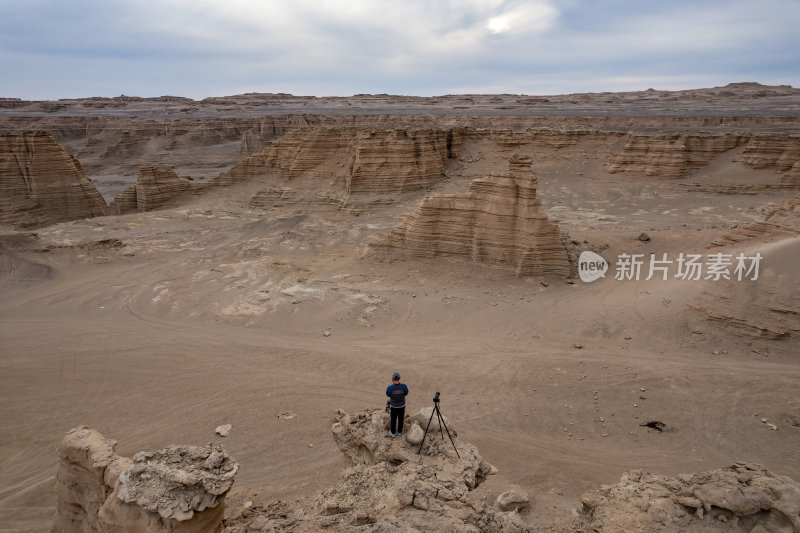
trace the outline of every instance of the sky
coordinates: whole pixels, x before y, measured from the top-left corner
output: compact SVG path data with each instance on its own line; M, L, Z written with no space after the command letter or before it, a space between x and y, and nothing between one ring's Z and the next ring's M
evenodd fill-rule
M427 96L470 93L504 93L538 95L654 89L671 90L711 87L747 81L800 87L800 0L154 0L0 0L0 97L47 99L126 95L143 96L179 95L196 99L253 92L284 92L298 95L347 96L364 92Z

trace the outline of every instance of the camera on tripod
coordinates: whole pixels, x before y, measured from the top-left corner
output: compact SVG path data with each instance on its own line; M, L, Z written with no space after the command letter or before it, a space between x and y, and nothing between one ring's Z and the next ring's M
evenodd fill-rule
M423 437L418 450L419 455L421 452L434 415L436 415L442 440L444 440L444 433L442 429L446 430L455 451L460 460L460 455L456 447L452 437L443 417L441 414L439 405L440 401L440 392L437 391L433 399L434 405L427 425L424 432Z

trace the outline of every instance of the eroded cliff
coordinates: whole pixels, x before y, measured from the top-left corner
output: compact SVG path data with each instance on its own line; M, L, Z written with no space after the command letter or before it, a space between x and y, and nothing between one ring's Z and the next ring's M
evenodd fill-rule
M151 165L145 165L140 168L136 184L128 187L113 200L109 207L109 211L114 214L123 214L131 212L140 212L149 211L163 207L169 203L169 201L190 188L192 182L179 176L171 169L161 169Z
M60 222L105 215L108 207L77 159L67 154L49 132L33 131L20 133L0 134L0 223L29 228L38 227Z
M365 129L352 127L336 128L318 127L292 131L260 152L252 155L214 179L211 183L222 185L274 176L289 180L300 177L334 180L345 196L368 193L377 194L405 193L424 189L443 176L447 160L457 155L461 141L461 131L456 129Z
M59 448L59 466L57 476L57 513L51 532L56 533L120 533L130 531L204 533L220 530L225 507L225 497L233 482L239 466L216 444L201 446L171 446L156 452L139 452L131 459L118 456L115 452L116 441L105 438L96 431L83 426L68 431Z
M768 169L785 174L780 183L788 185L796 184L792 168L800 159L800 137L792 135L755 135L743 132L720 134L705 132L701 133L649 134L630 134L622 150L610 156L605 167L612 173L627 171L640 172L650 176L661 176L671 178L685 177L689 172L704 167L721 154L738 147L744 147L735 160L755 169Z
M570 269L566 252L561 242L558 227L550 222L536 194L537 181L530 169L531 158L516 155L510 160L508 170L471 181L467 194L430 195L388 235L373 243L376 248L391 248L414 255L429 256L455 256L512 269L518 276L569 275Z

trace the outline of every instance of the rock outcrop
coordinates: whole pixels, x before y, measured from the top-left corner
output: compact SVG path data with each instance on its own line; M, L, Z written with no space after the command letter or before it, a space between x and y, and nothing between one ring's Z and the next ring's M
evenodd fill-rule
M321 126L335 126L339 121L344 122L344 120L329 116L288 114L289 115L273 115L262 117L255 127L243 133L240 144L240 152L250 155L261 151L274 141L280 138L290 131L302 128Z
M42 131L0 134L0 223L29 228L40 227L60 222L105 215L107 210L105 202L77 159L67 154L49 133Z
M422 190L442 178L448 158L456 156L460 147L461 133L456 129L390 129L386 130L351 127L318 127L293 130L260 152L252 155L214 179L211 183L222 185L274 176L289 180L300 177L335 180L339 185L344 195L401 193Z
M800 235L800 228L795 228L785 225L761 221L757 221L736 228L726 232L709 243L708 248L733 245L747 241L756 240L763 243L794 237Z
M652 135L636 134L629 136L621 152L612 156L606 164L607 170L612 173L627 171L639 172L649 176L661 176L671 178L679 178L685 176L689 171L706 166L713 159L720 154L743 144L749 140L749 136L737 134L716 135L712 134L665 134Z
M176 175L172 169L160 169L150 165L143 165L139 170L136 184L128 187L121 193L116 196L109 207L109 212L113 214L123 214L133 212L143 212L162 208L174 198L190 188L192 182Z
M321 493L310 510L293 509L291 505L279 502L263 508L246 510L246 515L236 513L226 522L225 533L241 533L253 531L291 531L295 532L360 530L373 532L406 531L462 531L469 532L490 531L516 532L531 531L522 521L515 505L507 511L496 509L490 504L470 500L470 493L488 476L497 471L481 457L475 447L453 435L455 448L449 439L442 440L439 434L429 434L419 455L419 446L402 439L395 439L387 437L388 415L382 411L363 410L352 414L338 411L332 430L339 449L352 463L334 487Z
M146 531L150 533L185 532L210 533L219 531L225 508L225 497L239 468L216 443L203 446L171 446L156 452L139 452L131 459L118 456L114 451L116 442L105 438L96 431L83 426L70 430L64 438L59 449L59 466L57 476L58 501L56 518L51 531L55 533L121 533L129 531Z
M743 150L734 160L756 169L767 169L782 173L779 185L797 186L797 169L793 168L800 160L800 137L793 135L775 135L736 133L723 134L698 133L694 134L630 134L621 152L611 156L605 165L610 173L630 171L640 172L650 176L661 176L671 178L683 177L693 170L704 167L720 154L744 145Z
M748 142L738 160L752 168L761 169L773 169L780 172L788 172L800 159L800 136L792 135L755 135Z
M144 153L147 142L148 143L149 137L153 133L145 131L133 132L124 129L114 144L111 144L101 156L104 159L113 159L117 158L124 159L129 159L140 156Z
M800 231L800 192L795 197L789 200L768 206L765 210L765 221L791 228Z
M389 132L371 132L364 135L355 147L352 160L352 169L347 184L348 194L398 192L408 192L423 189L443 177L447 159L457 155L460 145L460 136L452 130L427 130L393 130Z
M570 268L566 251L560 240L558 226L550 222L536 194L537 180L530 170L531 158L516 156L511 158L508 171L471 181L467 194L433 195L427 196L418 208L392 230L389 235L376 241L372 246L392 248L415 255L428 256L458 256L511 269L519 276L570 275Z
M746 224L735 228L725 233L711 242L708 247L726 246L756 239L762 242L775 241L800 236L800 192L795 197L787 201L769 205L764 208L764 219Z
M780 179L780 184L788 186L794 188L800 188L800 159L794 163L791 168L790 168L783 173Z
M635 470L624 474L619 484L600 488L586 493L581 498L585 523L584 531L607 532L632 531L664 532L683 531L764 533L769 532L800 532L800 484L789 478L775 475L760 465L755 464L737 463L729 467L703 473L669 477Z

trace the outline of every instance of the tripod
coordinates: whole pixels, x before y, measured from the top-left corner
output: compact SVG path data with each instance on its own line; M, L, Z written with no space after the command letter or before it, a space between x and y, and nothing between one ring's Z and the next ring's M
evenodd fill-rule
M418 452L420 454L434 414L436 414L440 429L442 440L444 439L444 433L441 428L445 429L457 455L460 460L460 456L451 435L442 416L439 408L440 396L440 392L436 392L433 400L434 402L434 407L425 430Z

